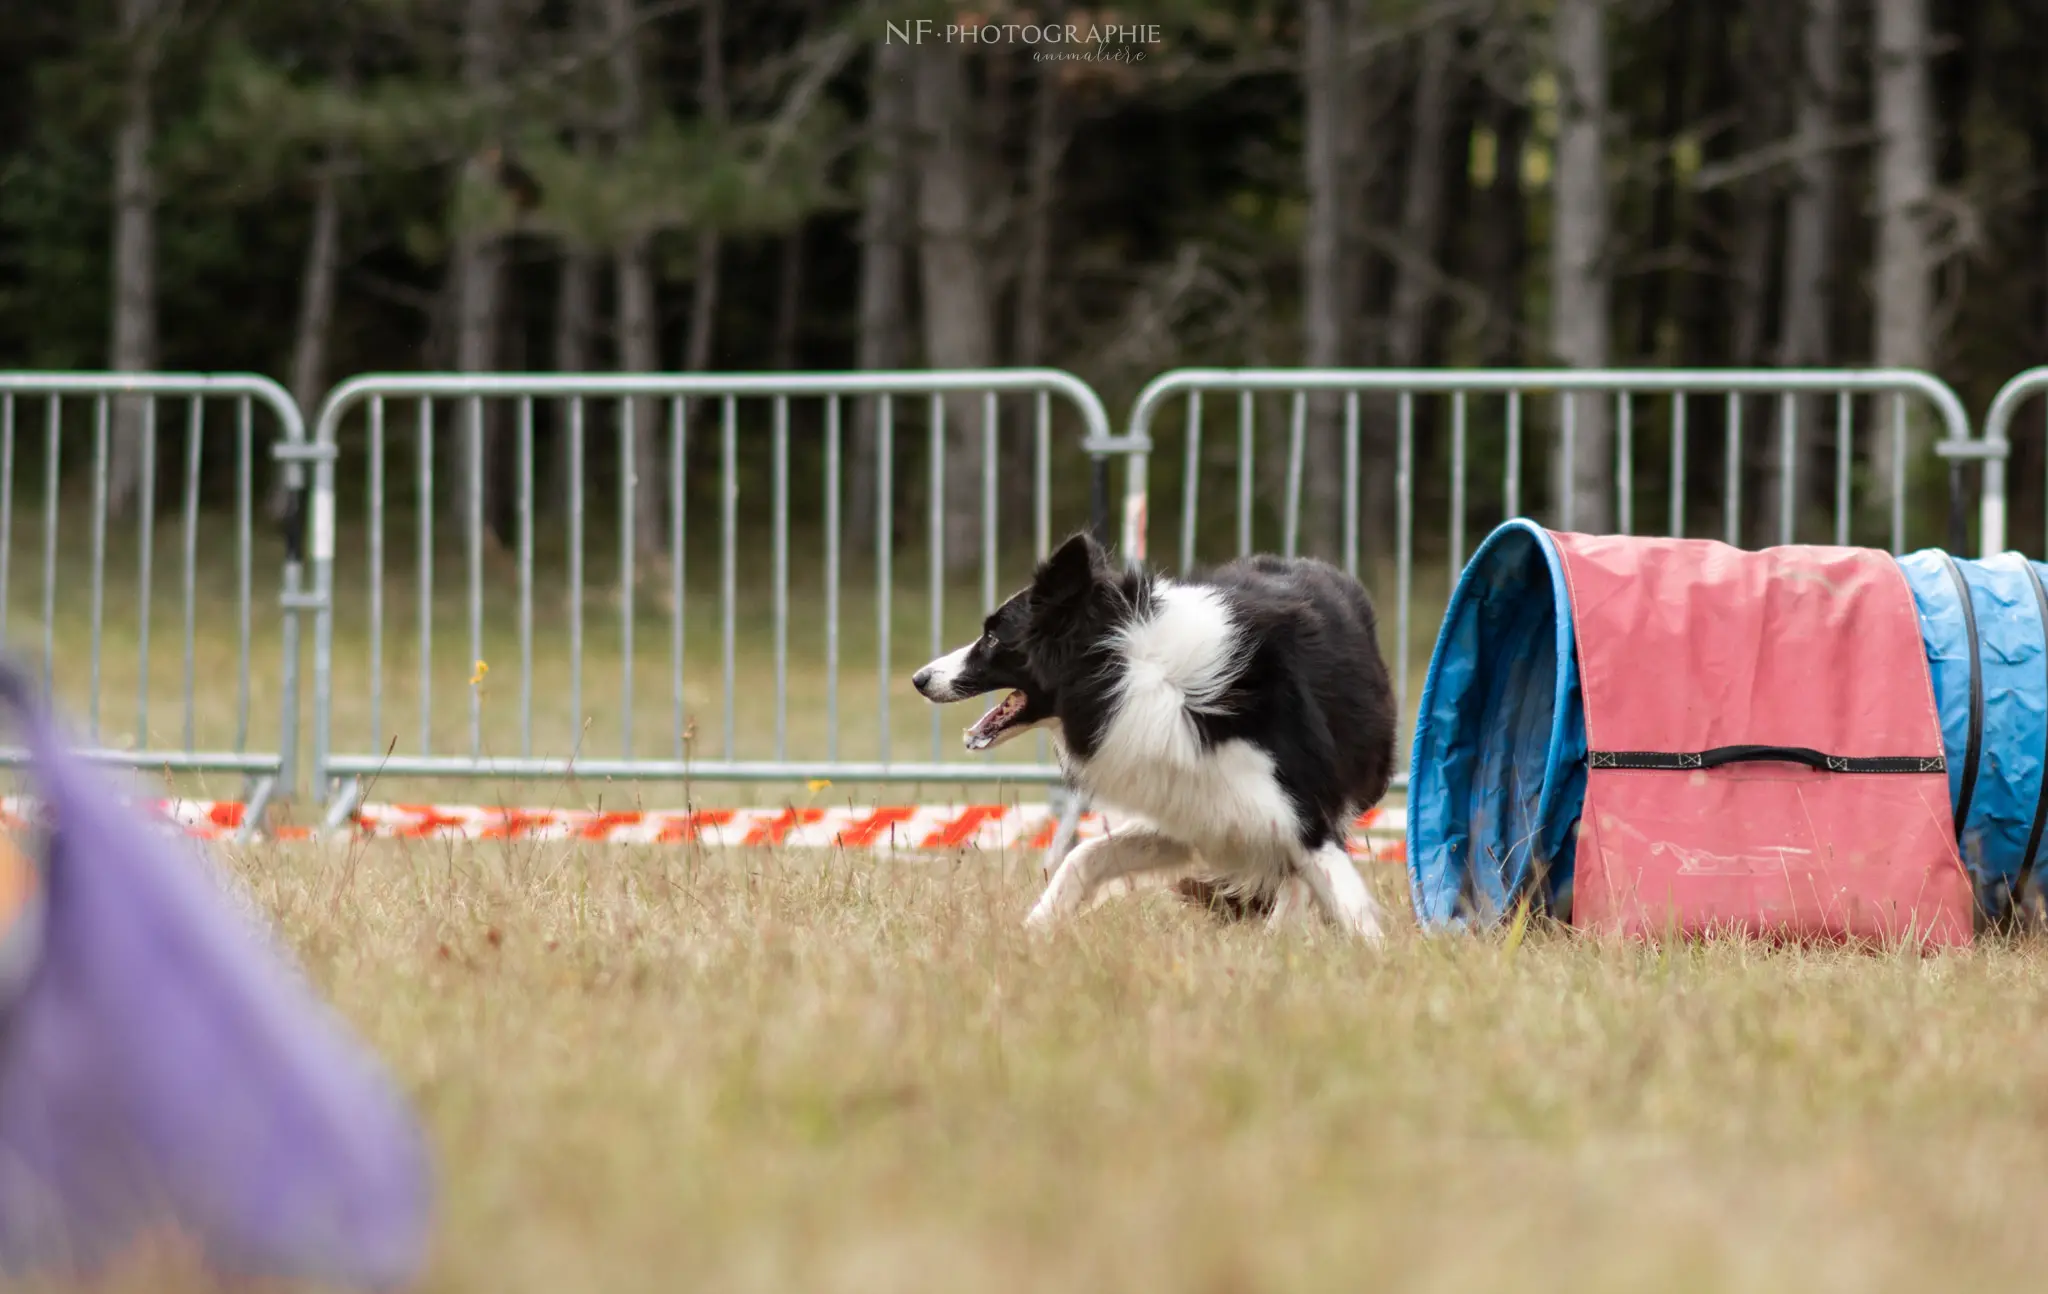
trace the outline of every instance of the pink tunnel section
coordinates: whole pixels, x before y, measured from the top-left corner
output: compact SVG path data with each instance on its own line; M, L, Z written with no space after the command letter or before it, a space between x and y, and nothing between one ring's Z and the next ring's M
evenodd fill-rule
M1739 931L1773 938L1967 944L1973 934L1973 899L1957 848L1940 728L1911 594L1893 558L1874 550L1795 545L1748 553L1713 541L1558 535L1573 614L1589 751L1586 798L1577 844L1572 920L1578 927L1637 936ZM1886 771L1831 771L1776 757L1696 766L1690 756L1741 746L1800 748L1838 758L1882 761Z

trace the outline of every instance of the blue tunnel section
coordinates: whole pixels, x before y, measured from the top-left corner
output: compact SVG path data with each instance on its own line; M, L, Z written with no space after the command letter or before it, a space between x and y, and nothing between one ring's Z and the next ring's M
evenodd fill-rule
M1545 530L1521 519L1498 527L1472 556L1454 591L1423 683L1408 798L1408 860L1414 909L1424 927L1491 923L1527 891L1561 911L1568 902L1577 827L1585 791L1586 742L1569 598L1560 556ZM2048 808L2048 567L2012 553L1973 562L1926 549L1897 559L1915 602L1941 727L1960 850L1984 908L2002 912L2041 854Z
M2043 568L2014 552L1976 561L1954 559L1937 550L1922 550L1898 559L1915 599L1948 761L1952 807L1960 824L1959 849L1984 903L2000 908L2039 850L2043 803L2044 753L2048 753L2048 596L2043 586Z
M1561 559L1548 533L1530 521L1512 521L1496 529L1473 555L1454 590L1428 670L1420 703L1408 799L1408 852L1412 897L1419 920L1429 927L1498 915L1535 875L1554 888L1568 881L1571 849L1584 792L1586 747L1570 609Z

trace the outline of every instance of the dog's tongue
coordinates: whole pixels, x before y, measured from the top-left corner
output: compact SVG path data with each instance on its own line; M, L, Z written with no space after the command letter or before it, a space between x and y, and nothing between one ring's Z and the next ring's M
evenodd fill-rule
M971 750L985 749L994 743L1011 719L1023 709L1026 699L1023 691L1014 691L1007 695L964 732L965 746Z

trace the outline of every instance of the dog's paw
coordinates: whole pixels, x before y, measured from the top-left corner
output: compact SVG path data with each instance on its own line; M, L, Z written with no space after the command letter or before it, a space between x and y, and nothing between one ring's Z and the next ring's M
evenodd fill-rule
M1369 945L1377 947L1385 944L1385 934L1381 915L1375 906L1353 914L1349 925L1353 934Z
M1068 887L1054 885L1045 891L1025 919L1024 924L1027 929L1038 930L1048 929L1059 924L1079 911L1081 904L1078 896Z
M1048 888L1040 897L1024 919L1024 924L1027 929L1043 929L1053 924L1061 914L1056 890Z

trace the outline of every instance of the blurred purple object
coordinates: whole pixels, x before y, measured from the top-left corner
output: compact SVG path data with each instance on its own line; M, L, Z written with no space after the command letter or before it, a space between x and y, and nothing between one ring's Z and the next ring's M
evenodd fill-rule
M296 1279L385 1290L411 1282L426 1259L434 1187L427 1145L411 1107L382 1068L306 983L294 960L218 881L213 865L189 839L162 830L121 799L105 774L68 752L22 673L0 661L0 703L10 703L25 734L43 820L32 852L41 874L42 902L24 917L35 953L23 974L5 977L0 1000L0 1275L89 1276L143 1237L179 1234L222 1276Z

